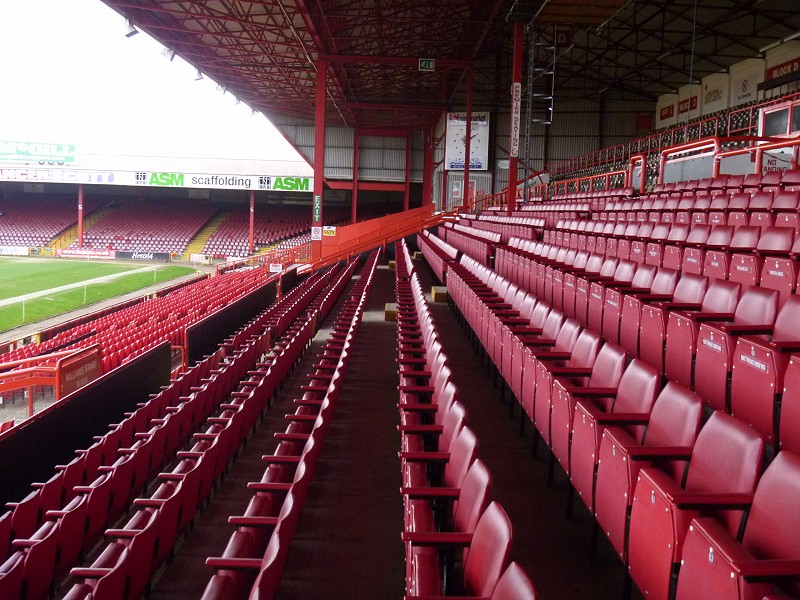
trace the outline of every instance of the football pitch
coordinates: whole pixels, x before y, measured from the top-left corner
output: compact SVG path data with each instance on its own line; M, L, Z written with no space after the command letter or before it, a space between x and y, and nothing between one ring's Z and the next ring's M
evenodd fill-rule
M181 266L140 264L136 265L102 262L85 262L45 259L20 259L0 258L0 304L0 332L27 324L33 323L111 298L125 294L195 272L193 268ZM67 285L68 289L59 289ZM39 297L23 297L33 295Z

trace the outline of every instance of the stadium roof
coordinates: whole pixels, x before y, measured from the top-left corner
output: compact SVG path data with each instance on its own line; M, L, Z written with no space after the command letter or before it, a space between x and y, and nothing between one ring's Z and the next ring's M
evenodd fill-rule
M313 120L316 67L319 58L329 59L328 122L357 127L420 127L447 110L463 106L469 64L475 73L474 104L490 108L508 102L505 92L511 52L511 25L516 19L529 25L529 34L552 44L556 26L567 29L566 41L558 50L557 91L562 96L594 97L607 89L650 99L687 83L690 72L694 81L759 53L759 47L797 32L800 26L796 0L490 0L103 0L108 5L277 124ZM436 59L434 72L420 72L419 58Z

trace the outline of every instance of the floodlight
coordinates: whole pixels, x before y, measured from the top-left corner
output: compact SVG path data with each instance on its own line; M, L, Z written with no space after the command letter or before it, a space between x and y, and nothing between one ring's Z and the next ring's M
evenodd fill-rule
M175 51L169 48L165 47L162 51L162 55L169 59L170 63L174 60L175 56Z
M138 31L131 20L129 18L126 23L126 28L125 37L129 38L139 33L138 32Z
M199 70L201 69L197 69L195 79L195 81L199 81L203 79L203 76L201 71Z
M216 88L216 89L224 95L226 93L227 89L227 87L226 86L222 84L218 84Z

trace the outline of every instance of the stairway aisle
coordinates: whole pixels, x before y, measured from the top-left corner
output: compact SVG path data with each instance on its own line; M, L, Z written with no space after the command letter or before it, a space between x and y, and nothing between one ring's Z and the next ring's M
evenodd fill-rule
M583 598L597 600L611 599L616 600L622 597L623 567L602 534L598 559L592 560L590 554L591 516L579 499L575 499L575 511L571 520L566 519L567 478L557 465L554 485L547 486L547 450L540 444L538 459L532 458L532 425L527 422L525 436L519 436L519 407L514 399L515 419L509 418L511 392L507 391L505 403L500 402L500 389L494 385L469 339L446 302L432 303L430 292L432 285L442 285L435 278L424 259L415 259L414 263L424 290L459 392L459 398L467 410L467 422L478 438L478 455L487 465L493 477L492 498L500 502L510 517L514 533L512 558L520 563L535 585L538 600Z
M389 599L402 597L404 588L404 552L400 537L402 529L402 504L399 492L400 485L399 444L397 402L396 323L383 320L385 303L394 301L394 271L379 265L367 302L342 391L290 552L281 589L278 595L280 599L330 600L345 599Z

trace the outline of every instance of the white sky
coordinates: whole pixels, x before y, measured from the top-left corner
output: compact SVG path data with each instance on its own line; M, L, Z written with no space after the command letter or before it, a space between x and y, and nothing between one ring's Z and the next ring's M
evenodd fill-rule
M170 62L161 52L163 47L142 32L127 39L125 20L99 0L0 0L0 140L75 144L78 158L83 154L180 156L185 157L302 160L263 115L251 115L251 109L228 93L224 95L208 77L195 82L196 70L177 56Z

